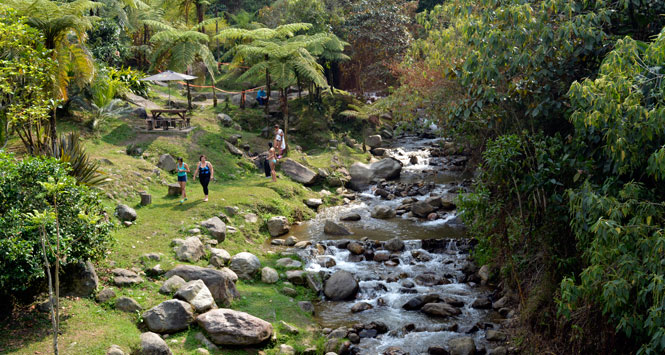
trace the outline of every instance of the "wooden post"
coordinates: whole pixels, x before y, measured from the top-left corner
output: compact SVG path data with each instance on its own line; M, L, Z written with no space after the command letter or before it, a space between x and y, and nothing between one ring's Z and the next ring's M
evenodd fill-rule
M245 109L246 98L246 94L244 88L241 92L240 108L243 109Z
M211 86L213 97L213 107L217 107L217 100L215 88L215 80L213 75L211 73L211 82L212 80Z
M151 195L149 194L145 191L140 191L139 194L141 198L141 202L140 203L142 206L146 206L151 204Z
M187 91L188 109L191 110L192 110L192 102L191 97L190 86L189 81L185 81L186 87L187 87Z

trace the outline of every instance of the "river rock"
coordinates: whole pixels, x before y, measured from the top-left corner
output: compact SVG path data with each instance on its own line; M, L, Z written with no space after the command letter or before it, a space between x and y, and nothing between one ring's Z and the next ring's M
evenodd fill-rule
M353 275L347 271L341 270L337 271L325 282L324 293L329 299L336 301L350 299L354 297L358 291L359 286L357 281Z
M210 291L202 280L194 280L188 282L175 293L174 298L183 300L191 304L198 313L204 312L217 307Z
M376 262L381 262L388 261L390 257L390 252L388 251L376 251L373 257L373 260Z
M143 280L136 272L125 269L118 268L111 270L111 271L114 276L113 279L114 284L121 287L126 286L130 286L139 284L143 282Z
M449 353L444 347L440 346L430 346L428 349L427 354L430 355L449 355Z
M426 201L418 201L411 206L411 211L414 215L418 217L425 218L432 212L436 209L430 204Z
M133 299L129 297L124 297L124 296L116 299L115 304L115 308L119 310L124 312L133 313L142 309L142 308L138 302Z
M179 276L175 275L174 275L167 279L164 283L160 288L159 293L166 294L172 294L176 292L187 283L186 282L185 280Z
M179 300L167 300L143 313L142 317L148 328L152 331L158 333L173 333L187 328L194 320L194 309L190 304Z
M308 287L312 290L317 294L319 294L323 289L323 284L319 275L317 274L306 272L304 275L305 281Z
M276 261L276 265L280 267L283 267L289 269L296 269L302 267L302 262L289 258L281 258Z
M455 199L455 195L451 194L446 194L440 198L441 209L448 211L456 209Z
M318 177L317 173L313 171L305 166L291 159L288 158L280 163L280 168L283 173L292 179L296 181L305 185L311 185L315 183Z
M140 339L140 349L138 353L141 355L171 355L172 353L164 340L158 334L151 332L146 332L141 334Z
M196 320L199 325L206 331L214 343L220 345L233 345L237 346L252 345L261 343L267 339L272 335L273 329L271 324L263 320L246 313L229 309L215 309L198 316Z
M311 245L311 241L307 240L308 241L300 241L295 244L294 247L300 249L304 249Z
M298 242L299 242L298 238L294 236L290 236L286 238L284 242L284 245L289 246L293 246Z
M336 264L335 259L330 256L324 255L320 255L316 257L316 261L320 266L328 268L335 266Z
M254 213L248 213L243 216L243 217L246 223L253 224L257 223L258 221L258 215L257 215Z
M351 177L349 184L351 188L357 191L361 191L367 188L372 183L378 182L383 179L390 180L398 178L402 168L402 164L399 160L392 158L385 158L370 164L365 164L358 162L354 163L349 169L349 173Z
M264 267L261 271L261 281L265 283L271 284L275 283L279 280L279 276L276 270L273 269L269 267Z
M210 251L211 255L209 260L210 264L216 267L223 267L231 260L231 256L227 250L215 248L211 248Z
M508 350L506 347L502 346L499 346L492 349L488 350L487 354L490 355L508 355Z
M163 170L170 172L172 172L176 170L177 164L176 160L169 154L164 154L159 157L159 161L158 162L157 167Z
M324 228L324 233L331 235L339 235L337 236L351 235L352 233L344 226L340 224L336 223L329 219L325 221Z
M386 205L378 205L373 208L371 212L371 216L374 218L381 219L388 219L392 218L396 216L396 213L390 206Z
M292 297L296 297L298 294L298 292L294 289L290 287L283 287L280 292L285 295Z
M218 304L228 305L234 298L239 296L235 286L235 281L230 273L226 272L224 269L219 270L190 265L179 265L165 274L167 278L177 275L187 281L201 279L205 284Z
M479 297L473 302L471 306L472 308L481 309L490 309L492 305L490 300L486 297Z
M461 314L461 311L457 308L451 306L445 303L426 303L421 309L421 311L427 314L442 317L446 317L455 316Z
M206 253L205 248L198 237L193 236L187 238L179 245L175 247L176 258L182 261L186 261L194 263L201 259Z
M315 210L320 206L324 203L323 202L322 199L311 198L309 199L304 200L305 205Z
M218 217L213 217L209 219L201 222L201 226L207 230L217 241L221 242L225 240L226 232L226 224Z
M361 302L354 304L351 309L351 312L356 313L368 310L373 308L374 307L370 304L366 302Z
M479 276L481 280L481 284L486 284L489 279L490 275L490 269L489 265L483 265L478 271L478 276Z
M305 275L305 271L299 270L288 270L290 271L286 271L286 276L288 281L296 285L303 285L305 284L305 280L304 275Z
M241 252L232 257L229 265L230 269L234 271L238 276L239 278L246 279L252 279L255 274L260 270L261 264L258 258L254 255L248 252Z
M268 229L272 237L276 237L288 233L289 229L290 229L287 218L283 216L277 216L269 219L267 223Z
M387 250L394 252L402 251L404 249L405 245L403 241L398 237L395 237L385 242L384 247Z
M392 346L383 351L382 355L409 355L409 353L400 348L395 346Z
M340 216L340 221L357 221L361 219L361 216L357 213L353 213L353 212L351 213L347 213Z
M382 142L382 137L379 135L371 135L367 137L366 144L372 148L379 148Z
M135 221L137 217L137 215L136 211L132 208L124 204L118 204L116 207L115 212L118 218L122 221Z
M504 333L500 331L494 330L487 330L486 333L486 339L489 341L504 341L507 339L507 335Z
M469 337L462 337L458 338L455 338L448 341L449 351L450 355L472 355L476 354L476 349L475 344L473 338Z
M357 242L351 242L347 245L347 249L352 253L356 255L359 255L364 254L365 250L364 246L361 244Z

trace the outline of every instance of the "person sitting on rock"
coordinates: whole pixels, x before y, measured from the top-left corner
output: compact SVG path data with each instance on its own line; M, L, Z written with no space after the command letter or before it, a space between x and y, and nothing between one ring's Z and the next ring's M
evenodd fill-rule
M261 88L257 93L257 95L256 99L259 105L264 105L267 101L267 95L265 91Z

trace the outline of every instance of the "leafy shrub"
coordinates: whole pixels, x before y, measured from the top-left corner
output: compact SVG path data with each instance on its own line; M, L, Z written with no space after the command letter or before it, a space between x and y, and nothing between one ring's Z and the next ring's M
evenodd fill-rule
M31 224L25 213L36 211L51 210L52 202L46 197L44 187L38 182L45 182L50 178L65 184L65 188L58 196L58 210L61 238L61 251L64 256L63 265L101 257L111 241L110 234L112 223L103 218L94 223L81 216L101 216L105 214L98 197L98 193L85 186L77 184L75 179L68 174L70 169L68 164L59 163L55 158L27 157L19 161L12 155L0 153L0 164L3 168L0 177L0 269L5 271L0 274L0 294L19 296L42 288L45 284L45 271L43 265L43 257L39 241L39 230ZM47 234L52 246L55 241L55 225L47 225ZM50 251L49 258L54 261L54 254Z
M143 72L137 70L130 67L123 67L120 69L109 67L111 68L106 68L109 78L116 80L122 83L130 91L135 94L143 97L147 97L150 87L150 83L146 81L141 81L140 79L146 76Z
M112 19L103 19L94 23L93 29L87 32L89 37L87 43L92 53L97 60L113 66L119 66L126 60L131 53L127 46L121 38L121 27Z

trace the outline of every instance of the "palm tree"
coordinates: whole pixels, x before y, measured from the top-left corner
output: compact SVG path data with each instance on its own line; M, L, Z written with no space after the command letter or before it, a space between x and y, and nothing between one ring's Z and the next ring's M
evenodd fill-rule
M219 19L210 19L190 28L180 29L155 21L149 20L143 21L149 26L159 31L152 37L150 41L155 44L151 69L161 68L164 67L176 71L186 71L189 66L196 62L202 62L214 83L217 70L217 63L208 45L210 39L207 35L196 30ZM191 110L191 96L189 84L187 85L188 105Z
M273 29L263 27L254 29L238 28L229 28L220 32L214 39L223 41L230 45L246 44L254 41L283 40L294 36L296 32L309 30L313 25L306 23L294 23L279 26ZM226 55L233 55L233 63L236 68L243 66L256 64L256 63L269 61L270 59L266 53L260 54L250 52L242 53L237 53L237 47L233 47ZM265 114L269 114L269 105L271 93L271 76L269 71L266 67L265 72L266 95Z
M310 53L311 53L323 61L323 65L328 69L328 86L334 91L334 81L332 75L332 64L338 62L350 60L349 56L343 53L346 46L351 44L340 39L335 34L329 33L326 34L327 40L321 41L316 41L311 43L309 49Z
M87 14L103 5L99 3L87 0L76 0L72 2L64 2L45 0L4 0L5 6L12 8L20 15L27 18L27 23L32 27L37 29L43 34L46 48L51 51L51 57L57 65L53 80L54 86L54 100L68 100L67 90L71 82L75 81L81 84L90 82L94 75L94 65L93 60L85 45L85 32L92 27L92 18ZM57 140L56 123L56 110L55 107L49 120L50 137L54 148Z
M324 35L303 35L285 39L255 40L247 44L239 45L236 49L237 55L243 58L265 58L254 64L238 78L239 81L250 80L260 80L264 73L268 72L273 84L280 90L280 97L281 107L284 118L285 135L288 131L288 102L287 91L289 87L297 83L299 79L310 81L321 87L325 87L326 83L322 67L308 50L309 47L314 46L317 42L328 40Z

